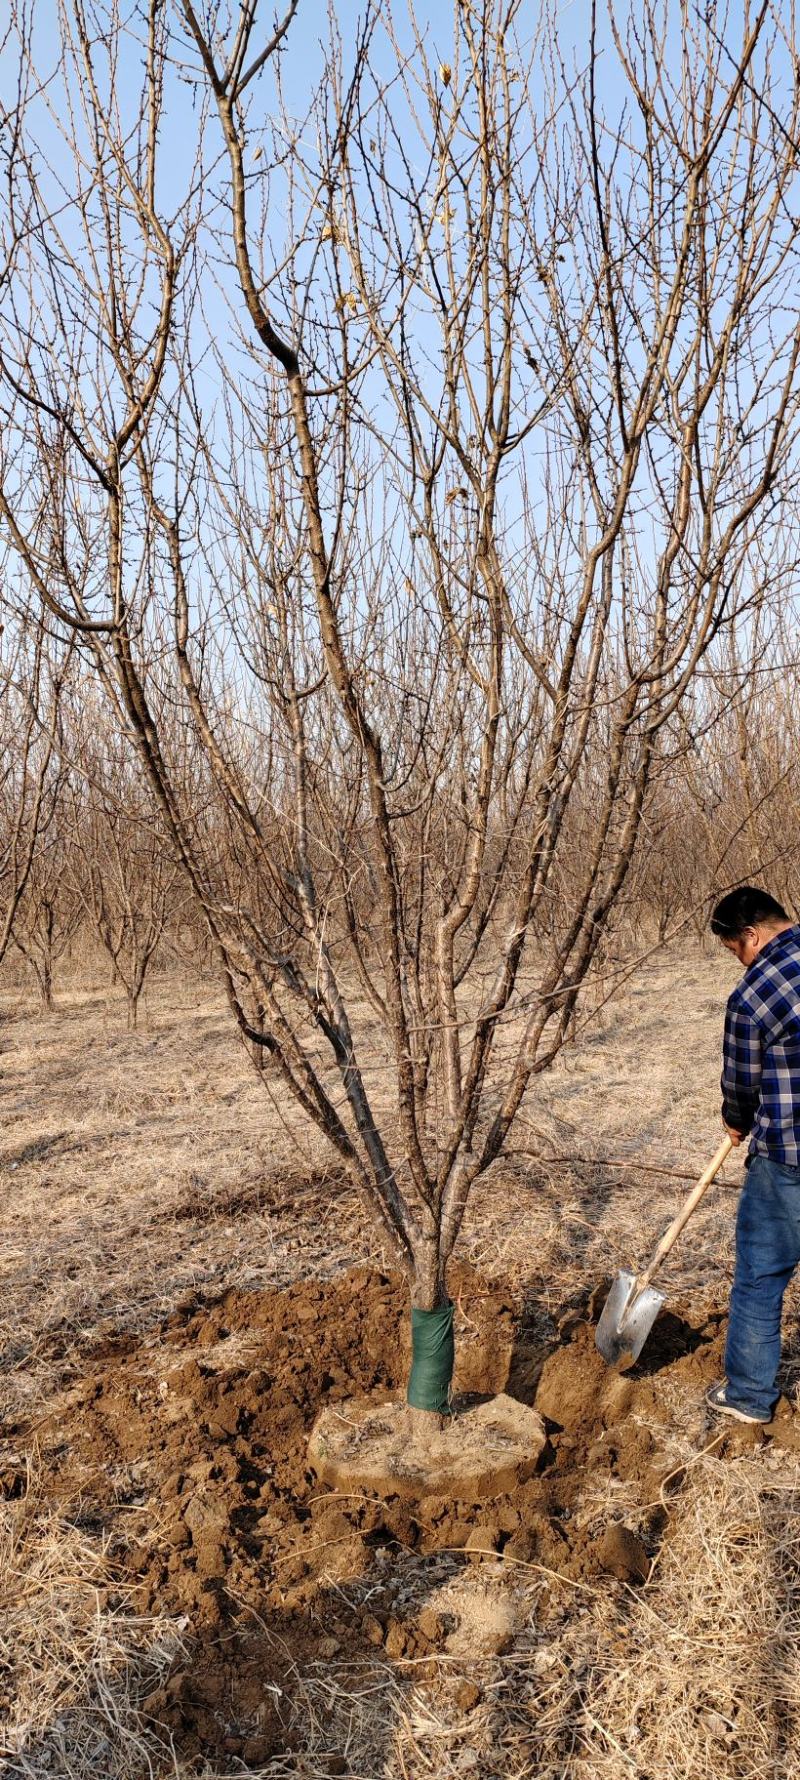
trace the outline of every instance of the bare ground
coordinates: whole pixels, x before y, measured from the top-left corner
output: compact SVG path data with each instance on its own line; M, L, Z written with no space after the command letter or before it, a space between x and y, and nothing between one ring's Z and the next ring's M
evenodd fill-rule
M509 1157L475 1197L455 1272L462 1389L509 1387L548 1418L547 1463L521 1492L487 1504L427 1500L416 1516L392 1501L333 1499L306 1470L304 1441L318 1406L358 1390L389 1391L403 1381L405 1298L342 1176L259 1080L212 985L159 980L138 1035L125 1032L123 1006L91 980L63 985L55 1015L37 1018L21 986L3 997L0 1276L0 1480L0 1758L9 1776L189 1774L428 1776L674 1777L797 1775L799 1524L794 1390L796 1300L787 1309L786 1404L773 1437L719 1436L702 1411L702 1388L719 1371L739 1161L711 1193L669 1264L670 1315L623 1392L612 1390L591 1341L589 1295L622 1262L639 1263L718 1140L718 1056L722 1006L736 967L695 950L645 965L531 1093ZM373 1090L383 1092L376 1045Z

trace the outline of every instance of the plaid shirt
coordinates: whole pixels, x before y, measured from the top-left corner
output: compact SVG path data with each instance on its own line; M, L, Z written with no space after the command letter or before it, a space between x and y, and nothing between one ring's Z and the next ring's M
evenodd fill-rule
M800 925L794 925L767 942L728 999L725 1022L722 1084L724 1121L736 1130L751 1134L749 1154L761 1154L782 1163L800 1166Z

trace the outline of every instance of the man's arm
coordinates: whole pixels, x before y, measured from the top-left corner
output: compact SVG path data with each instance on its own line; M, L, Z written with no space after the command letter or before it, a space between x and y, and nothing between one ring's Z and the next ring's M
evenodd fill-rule
M729 1001L726 1013L723 1048L723 1069L721 1082L723 1099L722 1112L723 1123L734 1138L741 1138L751 1130L756 1114L760 1097L762 1062L760 1031L752 1018L738 1003Z

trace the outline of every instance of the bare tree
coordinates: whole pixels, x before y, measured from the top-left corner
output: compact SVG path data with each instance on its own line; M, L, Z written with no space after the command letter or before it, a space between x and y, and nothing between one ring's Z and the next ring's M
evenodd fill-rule
M69 867L71 836L66 816L65 782L66 776L63 756L59 750L53 754L50 771L45 777L35 843L23 893L19 901L11 936L13 945L30 966L37 984L42 1008L50 1013L54 1005L54 975L55 967L79 931L82 919L81 903L75 892Z
M68 658L54 671L47 652L46 628L40 616L36 623L14 624L2 637L0 660L0 909L0 963L5 956L13 937L15 922L29 882L41 829L49 808L48 786L52 776L54 755L60 712L60 699Z
M752 76L766 7L733 56L686 31L684 90L671 90L662 43L611 27L619 64L644 121L637 142L605 122L596 99L597 29L593 19L588 71L571 89L555 51L543 123L531 102L533 76L512 49L513 8L459 6L453 64L431 61L418 37L409 63L393 37L399 76L388 88L367 60L377 17L366 21L360 64L348 87L334 64L316 121L325 152L286 178L295 201L288 277L251 257L242 104L252 9L242 9L238 39L224 63L187 2L183 9L216 102L230 163L232 232L242 293L255 334L287 378L321 656L358 756L371 818L370 842L381 932L381 967L373 998L384 1006L395 1058L406 1198L399 1236L411 1250L420 1303L436 1304L472 1183L498 1155L531 1076L552 1060L629 867L659 737L717 632L747 609L753 514L765 506L795 430L798 333L791 316L778 342L768 339L760 300L772 282L785 301L796 228L783 211L794 176L794 118L779 140ZM492 1119L479 1131L499 1023L512 1004L527 946L549 894L563 827L598 727L604 746L590 853L535 980L524 1041ZM351 539L361 491L348 418L373 429L392 469L382 488L382 513L399 499L407 516L402 541L386 536L382 563L354 556ZM547 474L523 483L529 560L520 574L503 512L513 460L537 434L547 455ZM489 852L493 810L518 785L527 804L527 861L510 896L503 845ZM405 594L428 644L428 674L389 646L401 618ZM319 957L327 954L301 818L298 823L307 925ZM437 825L443 783L459 790L443 861L418 836ZM507 917L487 973L479 944L502 885ZM397 671L406 701L401 747L387 711L385 664ZM438 1045L435 1135L424 1127L432 1032ZM314 382L332 391L332 434L311 423ZM402 804L414 801L419 872L408 874ZM332 971L325 1014L335 1024L341 993ZM352 1076L353 1036L342 1022L337 1031ZM639 181L626 183L617 170L625 146ZM304 798L306 742L301 735L295 777ZM478 1008L465 992L467 973L478 962ZM503 839L514 835L519 813L512 806ZM327 303L311 293L327 274ZM425 764L410 788L410 762Z
M72 844L69 876L89 927L96 935L112 963L113 982L121 982L126 992L128 1028L136 1030L139 1004L149 968L163 944L168 923L180 918L179 872L162 825L125 734L121 734L97 699L89 694L76 716L69 743L73 769L64 803L69 805Z
M3 892L0 961L11 945L32 965L43 1007L49 1012L53 1005L53 968L77 930L76 909L63 879L66 839L61 818L61 802L64 777L60 751L64 688L71 652L69 642L54 667L48 648L47 629L40 613L31 640L26 622L16 628L16 644L10 657L2 707L5 736L2 794L2 841L0 845L0 882Z
M795 181L799 102L780 21L764 6L736 40L687 3L667 26L651 12L592 23L583 64L568 70L551 19L533 57L515 42L520 6L459 0L446 61L415 30L368 6L349 68L336 41L304 127L281 104L280 62L296 8L260 38L258 4L245 0L227 36L223 17L175 0L184 38L171 46L163 9L150 6L141 105L132 126L115 88L116 17L89 31L80 0L70 0L63 28L63 76L84 107L68 223L56 226L36 162L21 154L13 183L18 297L3 313L7 456L0 505L23 569L58 624L76 627L123 725L134 733L153 794L207 923L241 1032L265 1053L270 1074L336 1148L405 1266L418 1310L446 1302L445 1272L474 1185L500 1156L530 1083L556 1058L624 891L654 784L701 666L786 592L791 553L772 547L787 523L777 501L794 473L798 414ZM228 172L205 171L214 136L203 131L187 200L165 218L156 171L171 56L191 53L222 137ZM203 394L202 302L226 252L238 278L244 329L219 343L213 363L223 392L211 419ZM367 1017L392 1067L390 1110L376 1092ZM256 98L267 66L277 69L276 123L268 126ZM53 318L44 345L30 332L34 304ZM177 729L158 720L170 700L182 715Z

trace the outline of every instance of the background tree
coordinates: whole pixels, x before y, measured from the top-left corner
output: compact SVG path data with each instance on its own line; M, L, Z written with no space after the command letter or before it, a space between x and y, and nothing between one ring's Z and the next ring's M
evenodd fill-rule
M24 622L0 632L0 964L10 947L21 903L26 894L42 827L46 825L52 810L52 781L63 681L68 667L69 649L55 668L48 656L46 628L41 616L33 623L27 614Z
M67 817L66 770L63 753L58 749L52 752L49 770L44 780L35 841L23 893L19 901L12 931L12 944L28 964L36 981L42 1008L50 1013L54 1005L54 969L79 931L82 919L81 902L75 890L70 864L72 833Z
M150 966L164 943L169 922L179 922L185 887L177 865L126 733L121 733L91 690L77 713L69 748L74 765L64 803L69 805L72 839L69 881L84 913L86 927L95 934L111 962L113 983L121 982L126 992L128 1028L137 1029L139 1003Z

